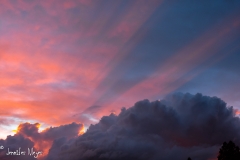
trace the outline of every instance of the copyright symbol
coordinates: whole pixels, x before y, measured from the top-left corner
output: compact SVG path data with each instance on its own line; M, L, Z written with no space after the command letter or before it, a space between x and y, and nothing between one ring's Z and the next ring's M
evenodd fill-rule
M0 146L0 149L4 149L4 147L2 146Z

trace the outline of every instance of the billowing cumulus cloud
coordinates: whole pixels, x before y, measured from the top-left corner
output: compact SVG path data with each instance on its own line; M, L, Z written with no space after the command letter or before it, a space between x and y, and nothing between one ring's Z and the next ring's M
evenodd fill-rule
M233 140L236 144L240 144L240 122L239 118L235 116L235 111L232 107L228 107L224 101L216 97L203 96L202 94L187 94L177 93L166 97L164 100L151 102L148 100L138 101L133 107L127 109L123 108L119 115L112 114L102 117L99 123L90 126L86 133L79 137L69 140L62 138L55 139L48 155L47 160L91 160L100 159L104 160L109 159L118 160L123 159L127 160L129 159L172 160L172 159L185 160L189 157L195 160L204 160L217 157L218 151L222 143L225 141Z
M1 139L0 142L0 146L3 146L4 148L0 150L0 159L13 160L20 160L18 159L26 160L37 159L33 157L35 156L31 156L30 157L28 149L30 149L30 152L33 147L34 151L40 151L43 153L39 155L38 159L44 159L47 154L49 149L52 145L52 142L56 139L64 139L68 140L78 136L80 132L83 128L83 124L73 123L56 127L51 127L44 130L40 132L39 130L40 124L38 123L32 124L28 123L24 123L19 125L15 135L13 136L8 136L5 140ZM17 150L18 150L18 152L20 147L20 151L25 151L25 155L5 155L9 153L9 151L13 152Z
M35 158L32 156L27 156L9 155L5 155L8 154L8 149L13 152L18 150L18 152L20 147L20 151L27 151L28 148L30 148L34 147L34 143L29 139L24 137L24 136L20 134L16 134L13 136L6 136L8 137L4 140L0 139L0 145L4 147L4 148L0 150L0 159L3 160L32 160Z
M71 138L77 135L78 135L79 131L83 126L82 124L72 123L73 124L62 125L58 127L51 127L46 129L41 132L38 131L40 124L36 123L37 124L23 123L25 124L20 124L18 128L17 134L21 134L27 137L31 137L33 139L43 139L50 140L56 138L62 137L63 136L69 138Z
M137 103L133 108L120 111L123 106L129 107L137 101L143 99L156 100L176 91L194 93L198 92L222 98L235 107L240 109L240 87L239 83L240 75L240 44L240 0L205 0L197 1L185 0L181 1L175 0L137 0L133 1L121 0L108 1L104 0L93 1L89 0L47 0L43 1L21 0L0 0L0 126L0 138L6 147L13 148L21 143L24 148L33 147L44 151L46 155L51 147L48 159L57 159L57 154L68 157L68 153L79 149L79 155L70 154L74 157L85 159L104 157L137 158L152 155L151 160L159 155L168 158L179 152L183 157L191 152L191 156L197 158L193 155L203 155L210 158L219 146L219 139L224 139L226 135L236 139L232 134L237 134L234 129L238 121L232 114L231 123L220 118L211 117L215 111L209 109L212 104L203 104L207 109L195 109L190 102L191 96L174 95L189 103L187 108L171 96L160 102L151 102L145 101ZM156 103L161 113L157 116L151 115L151 109L141 112L135 111L138 106L151 106ZM83 136L77 137L83 125L71 122L81 122L90 130ZM231 132L226 131L220 132L222 127L232 128ZM37 122L41 123L46 130L40 131ZM220 124L220 128L208 127L216 123ZM15 135L11 132L19 126ZM115 137L119 138L121 143L117 141L115 146ZM102 118L112 112L117 113ZM216 137L216 130L220 130ZM236 112L226 108L230 112ZM107 148L113 144L114 147ZM75 143L79 145L74 147Z

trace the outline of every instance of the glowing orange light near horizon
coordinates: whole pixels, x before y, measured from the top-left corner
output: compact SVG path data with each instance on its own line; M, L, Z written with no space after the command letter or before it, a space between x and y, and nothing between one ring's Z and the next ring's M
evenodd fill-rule
M12 132L14 132L16 134L21 130L22 126L24 123L20 123L17 128L16 130L12 130ZM42 126L40 125L42 124L38 123L33 124L37 127L35 128L39 128L38 129ZM27 124L31 124L32 123L26 122Z
M236 115L240 115L240 110L237 110L236 108L235 113Z
M79 131L78 136L79 136L85 133L85 129L84 124L81 129Z
M38 129L42 126L41 125L40 123L37 123L35 124Z
M12 130L12 131L15 135L18 131L19 130Z

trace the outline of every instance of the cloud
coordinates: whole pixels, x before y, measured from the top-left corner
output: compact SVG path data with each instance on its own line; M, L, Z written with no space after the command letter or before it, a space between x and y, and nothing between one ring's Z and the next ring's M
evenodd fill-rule
M97 124L91 125L85 134L79 135L80 131L84 128L82 124L74 123L48 128L39 132L40 123L33 124L27 123L20 124L14 136L9 136L4 140L0 139L0 146L2 145L6 148L0 151L0 158L9 160L22 159L35 159L31 156L5 156L7 149L16 150L20 147L25 151L29 148L33 148L36 150L43 150L45 154L38 159L41 160L68 160L83 159L81 160L92 159L111 159L115 160L124 159L137 159L135 160L148 159L153 160L157 159L168 160L175 159L184 160L188 157L198 160L216 158L220 147L223 142L231 140L240 145L240 119L235 115L236 111L233 107L227 107L226 103L219 98L215 97L204 96L199 93L195 95L179 93L176 93L165 97L162 101L154 101L144 100L137 102L134 106L127 109L124 107L118 115L112 113L108 116L103 116Z
M28 156L28 147L29 149L33 148L37 151L42 151L44 155L38 158L42 159L46 159L44 158L47 154L49 149L52 145L52 142L56 139L64 139L68 140L78 136L80 132L83 128L83 124L74 123L63 125L56 127L51 127L44 130L40 132L39 130L40 124L38 123L33 124L27 123L23 123L19 125L15 135L13 136L8 136L5 140L1 139L0 142L0 146L4 146L4 150L0 150L0 159L3 159L12 160L21 158L25 160L26 159L36 159L32 156ZM26 151L26 154L23 156L7 156L6 154L8 151L8 147L11 151L15 151L19 149L20 146L22 151Z
M99 112L91 113L94 118L99 119L114 108L109 108L111 102L116 110L124 105L128 106L140 99L144 98L155 99L155 95L162 96L176 89L182 85L190 81L192 76L199 73L196 68L205 69L209 68L209 63L219 59L219 52L213 48L216 48L227 54L226 47L232 48L233 44L238 45L239 29L238 16L239 12L239 2L235 0L231 1L185 1L185 2L156 0L147 3L143 0L135 1L101 1L95 2L91 1L73 0L71 2L50 0L46 1L1 1L0 10L1 27L0 32L0 72L1 76L0 83L0 91L5 94L0 94L1 116L9 116L39 122L45 125L58 125L80 120L85 123L92 123L91 119L86 118L76 119L73 115L77 112L82 113L90 106L103 106ZM239 67L232 65L233 59L238 64L238 58L233 57L227 61L236 71ZM235 23L230 23L233 18L237 17ZM67 109L73 114L64 114ZM225 34L228 27L232 28ZM52 109L56 114L52 115ZM8 133L12 129L6 129ZM217 95L217 91L212 95Z
M152 13L158 5L155 0L147 4L142 0L137 2L115 1L108 2L104 1L95 2L83 0L74 0L70 2L51 0L47 2L39 1L18 1L15 3L8 1L0 1L0 7L1 27L0 32L2 36L0 38L0 71L1 75L0 84L0 91L4 93L0 97L1 110L6 114L0 113L2 115L16 117L23 120L22 116L29 121L35 121L54 126L64 123L69 123L73 121L79 121L69 114L65 114L66 109L73 113L77 110L82 113L88 106L92 106L91 102L99 97L102 93L94 88L111 68L105 66L116 56L119 54L124 46L145 21L150 17ZM22 111L17 116L12 114L9 109ZM85 121L91 122L87 117ZM56 114L52 115L54 109Z
M235 116L235 110L231 107L227 107L225 102L216 97L203 96L202 94L193 95L189 94L175 93L160 101L153 101L145 100L137 102L133 107L127 109L123 107L119 115L112 114L102 117L99 123L90 126L86 133L74 139L68 140L64 138L55 139L48 155L47 160L68 159L74 160L79 159L83 160L88 159L112 159L116 160L123 159L148 159L153 160L161 158L161 160L180 159L186 160L189 155L192 159L199 160L212 158L216 158L221 144L225 141L233 140L235 143L240 144L240 122L239 118Z
M51 0L47 1L0 1L0 21L1 25L0 32L0 93L0 117L7 119L19 119L6 125L0 124L0 137L6 137L20 121L39 122L45 126L56 126L73 122L80 122L85 124L96 123L104 115L108 115L109 111L119 111L121 106L129 106L140 99L147 98L151 100L161 97L177 89L183 85L193 82L184 92L200 92L219 96L230 102L239 105L239 83L233 83L239 72L238 62L239 48L237 48L234 54L228 51L239 44L239 11L240 1L235 0L229 1L187 1L180 2L175 0L171 1L153 0L147 3L143 0L133 1L110 1L72 0L72 2ZM201 75L195 79L203 81L193 81L194 77L198 76L202 70L209 70L213 63L219 62L223 54L232 56L224 58L224 64L215 66L217 70L209 75L220 74L220 79L216 77L207 80ZM237 71L232 74L221 75L228 66L230 71ZM32 133L34 141L41 135L38 131ZM81 116L72 116L77 113L85 113ZM226 76L226 83L221 83ZM9 122L0 119L5 124Z
M1 149L0 152L0 159L3 160L32 160L35 158L30 156L25 157L27 156L10 155L6 155L8 147L10 151L14 151L19 150L19 148L20 146L22 151L25 150L26 152L27 148L31 148L34 147L34 143L29 139L24 137L24 136L20 134L17 134L13 136L6 136L8 137L4 140L0 139L0 145L5 147L3 148L5 149Z
M61 137L71 138L77 135L78 135L80 128L84 127L83 126L82 124L73 123L71 124L63 125L56 127L51 127L46 129L41 132L38 131L40 124L38 123L33 124L27 123L23 123L18 126L17 134L19 134L23 135L27 137L30 137L35 140L40 139L50 140Z

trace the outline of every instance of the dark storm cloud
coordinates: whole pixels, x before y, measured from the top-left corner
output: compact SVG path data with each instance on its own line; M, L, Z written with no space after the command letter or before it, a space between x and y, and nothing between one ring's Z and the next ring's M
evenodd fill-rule
M69 139L70 138L72 138L78 135L80 128L84 127L83 126L82 124L73 123L59 126L57 127L51 127L46 129L41 132L39 132L39 128L37 127L41 124L35 123L36 124L24 123L19 125L17 134L20 134L26 136L24 137L29 137L35 140L53 140L56 138L65 137Z
M154 159L169 160L175 159L182 160L186 160L189 156L196 160L203 160L216 157L220 145L225 141L233 140L235 143L240 144L240 122L239 118L235 116L235 110L231 107L227 107L225 102L216 97L203 96L202 94L193 95L189 94L176 93L165 98L164 100L151 102L147 100L139 101L132 107L128 109L123 108L119 115L110 114L112 115L102 117L99 123L90 126L86 133L76 139L69 141L63 138L55 140L50 151L47 160L69 159L73 160L110 159L118 160L123 159L145 159L156 160Z
M51 140L56 138L65 137L69 139L69 138L76 137L79 133L79 131L82 127L83 129L83 125L82 124L72 123L73 124L62 125L58 127L51 127L47 129L40 133L43 134L43 138L46 139L51 139Z
M0 146L5 146L3 147L5 148L0 150L0 159L7 160L26 160L37 159L32 156L28 156L28 148L33 148L38 151L40 151L47 152L42 155L46 156L48 150L51 146L53 141L56 139L63 139L68 140L78 136L79 132L83 127L83 125L81 124L74 123L63 125L56 127L52 127L48 128L41 132L40 133L39 128L40 124L38 123L33 124L27 123L23 123L18 126L18 128L17 133L13 136L8 136L5 140L1 139L0 140ZM10 151L15 151L21 148L21 151L26 151L26 154L21 156L17 155L17 156L6 155L7 151L8 153L8 147ZM44 159L44 157L38 157Z
M22 135L21 134L17 134L13 136L10 136L9 134L5 140L1 139L0 140L0 146L2 146L5 148L1 149L0 150L0 159L3 160L31 160L35 159L34 157L30 156L26 156L10 155L6 155L7 151L8 153L8 147L9 149L9 150L13 152L20 149L18 148L21 147L21 151L27 151L28 148L32 148L34 145L34 144L30 139L26 138Z

